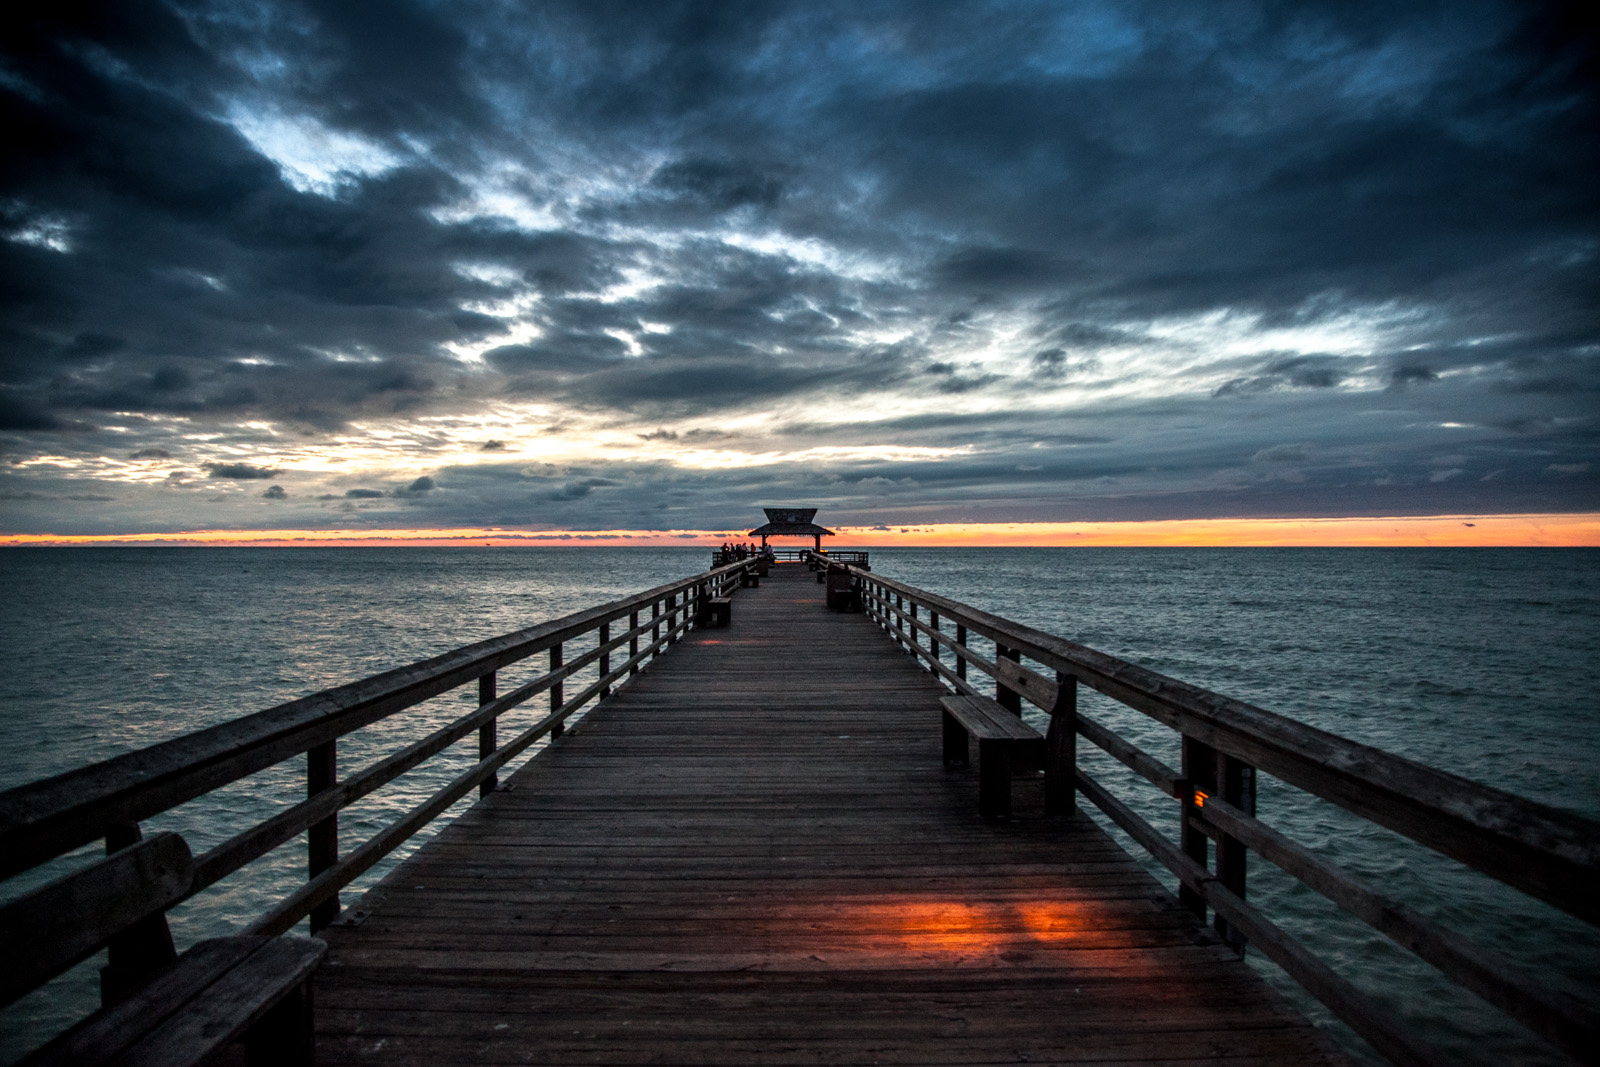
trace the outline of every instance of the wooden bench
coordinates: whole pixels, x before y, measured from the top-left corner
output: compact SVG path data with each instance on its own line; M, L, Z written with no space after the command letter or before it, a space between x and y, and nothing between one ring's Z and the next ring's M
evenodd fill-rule
M828 607L840 611L860 611L862 606L860 593L855 580L844 567L829 567L826 573L826 582L825 601Z
M991 819L1009 818L1011 812L1011 782L1014 772L1037 769L1042 763L1044 739L1041 734L994 700L982 697L948 695L942 698L943 754L946 766L969 762L969 735L977 739L979 751L979 815Z
M759 587L760 583L760 573L756 570L752 569L741 572L740 579L740 587Z
M715 627L731 625L731 597L714 597L707 601L706 625Z
M138 981L129 981L127 967L114 983L110 967L103 975L106 1005L22 1061L28 1067L115 1063L120 1067L181 1067L200 1063L216 1052L242 1039L247 1064L313 1065L311 976L327 949L321 940L298 937L233 936L202 941L178 957L163 961L157 953ZM163 912L186 896L194 876L187 843L177 834L161 833L122 849L89 867L67 875L0 908L0 1003L9 1003L117 939L143 935L148 948L153 927L171 952Z

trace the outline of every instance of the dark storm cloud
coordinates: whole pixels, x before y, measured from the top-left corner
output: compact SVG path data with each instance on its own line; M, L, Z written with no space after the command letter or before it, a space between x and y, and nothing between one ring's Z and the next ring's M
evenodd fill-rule
M1474 2L1452 7L1215 1L1199 4L610 5L126 2L9 5L0 20L0 353L0 453L205 463L183 432L264 458L272 440L323 440L374 424L538 402L621 424L651 445L692 444L684 418L716 433L720 415L843 401L877 413L872 423L791 422L782 444L983 444L985 457L835 471L849 489L767 475L563 474L513 500L452 470L441 493L402 458L366 492L463 520L518 513L574 522L581 507L642 520L716 505L717 494L790 489L866 503L919 491L930 514L1040 510L1045 495L1128 509L1314 507L1361 511L1360 494L1414 491L1418 507L1471 500L1590 506L1600 370L1600 196L1595 34L1577 6ZM499 424L472 437L486 453L516 445ZM1283 344L1229 344L1273 331ZM1440 426L1471 440L1439 445Z
M241 480L270 479L279 475L279 470L240 462L224 463L207 464L206 468L210 478Z

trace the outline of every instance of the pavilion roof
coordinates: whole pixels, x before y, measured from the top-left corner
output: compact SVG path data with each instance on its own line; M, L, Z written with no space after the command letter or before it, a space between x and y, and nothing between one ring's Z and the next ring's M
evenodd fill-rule
M749 532L748 536L833 536L834 532L815 524L812 520L818 509L798 507L764 507L764 511L769 521L764 525Z
M803 536L833 536L834 532L813 523L770 522L749 532L748 536L763 536L767 537L788 535Z

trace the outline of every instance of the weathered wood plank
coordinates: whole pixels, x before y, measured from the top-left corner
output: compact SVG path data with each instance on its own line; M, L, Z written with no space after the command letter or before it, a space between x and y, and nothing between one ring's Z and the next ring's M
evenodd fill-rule
M1019 784L1014 822L984 823L972 809L973 772L943 770L936 718L943 689L861 615L831 613L805 568L774 567L768 582L740 592L738 627L682 634L670 655L648 663L570 731L388 876L360 905L360 925L329 928L330 959L317 978L321 1062L466 1063L958 1063L1103 1061L1292 1064L1339 1061L1325 1041L1086 817L1042 818L1042 790Z
M681 592L706 578L695 576L350 683L74 771L0 792L0 877L7 877L104 835L107 825L134 823L460 685L596 629L600 623L620 618L643 606L681 598ZM716 573L734 573L742 566L735 564Z
M1007 648L1013 648L1216 749L1383 825L1588 921L1600 923L1600 895L1590 890L1600 865L1600 836L1592 820L1367 746L1268 711L1165 676L1067 640L875 574L862 576L898 600L916 601ZM989 673L1002 672L1001 686L1014 693L1020 681L1048 708L1054 683L1013 663L985 667Z
M192 879L191 853L178 834L160 833L117 852L84 869L70 873L6 904L0 911L0 985L0 1004L7 1004L97 950L113 936L141 918L162 912L186 894Z

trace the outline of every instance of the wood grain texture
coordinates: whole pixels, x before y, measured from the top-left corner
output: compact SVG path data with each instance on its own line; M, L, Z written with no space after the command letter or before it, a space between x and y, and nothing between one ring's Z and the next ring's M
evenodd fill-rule
M1600 865L1600 823L1571 811L1551 807L1376 749L1234 699L1173 679L1067 640L873 573L857 572L872 599L901 627L907 617L902 605L918 603L1009 650L1021 653L1165 724L1191 738L1400 833L1591 923L1600 923L1600 896L1591 891ZM1053 698L1053 682L1016 664L987 664L969 656L1005 692L1018 693L1045 708Z
M320 1063L802 1064L1061 1062L1292 1064L1344 1062L1321 1037L1086 817L1045 818L1039 786L1016 782L1015 819L991 824L977 817L974 771L942 766L940 687L864 615L831 613L805 567L780 565L760 587L743 589L730 627L690 632L582 719L563 737L397 868L357 906L364 921L328 928L329 956L315 978Z

